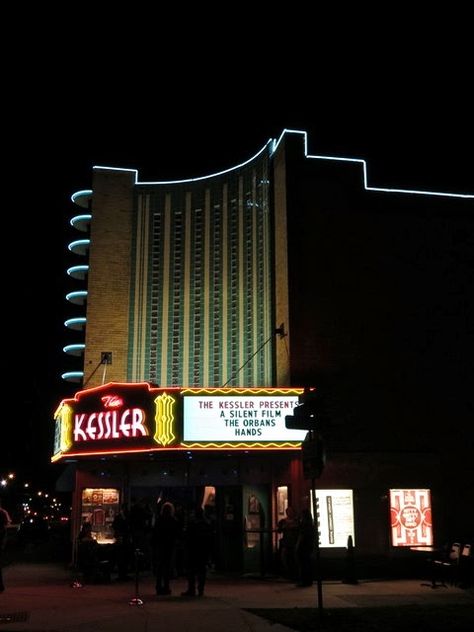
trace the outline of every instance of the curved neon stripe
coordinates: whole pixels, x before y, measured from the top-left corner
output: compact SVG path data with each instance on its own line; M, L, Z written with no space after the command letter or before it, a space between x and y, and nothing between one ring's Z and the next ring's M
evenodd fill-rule
M93 192L92 190L79 190L71 195L71 201L74 203L78 204L77 200L81 198L91 196Z
M72 242L68 245L68 249L73 252L74 252L74 250L80 247L84 247L85 248L89 246L90 244L90 240L88 239L83 239L81 240L77 240Z
M449 197L469 199L474 199L474 194L463 194L418 190L392 188L374 187L369 185L368 178L367 164L365 159L343 157L322 155L312 155L308 154L307 139L307 132L302 130L284 129L278 140L273 142L271 154L275 152L285 134L300 134L304 136L304 147L305 157L309 159L327 160L347 162L353 162L361 164L363 168L363 184L365 189L369 191L423 195L445 197Z
M67 273L69 276L73 276L75 272L76 273L84 273L88 272L90 266L86 265L76 265L78 266L73 266L67 269Z
M199 181L219 176L239 169L250 163L258 157L266 148L270 148L273 141L274 140L270 139L254 156L242 163L233 167L214 173L204 176L193 178L179 180L159 181L138 181L138 171L134 169L118 168L102 166L94 166L93 169L120 171L135 173L135 185L160 185L179 184Z
M75 324L76 325L85 325L87 320L86 317L74 317L76 318L71 318L65 321L64 323L65 327L69 328L73 328Z
M66 296L66 300L71 301L72 301L77 298L86 298L88 293L86 290L79 290L81 291L76 291L68 293Z
M75 371L77 372L66 372L61 375L61 378L65 380L72 379L82 379L84 375L84 373L80 371Z
M77 351L84 351L86 346L84 343L75 343L77 344L72 344L64 346L63 348L63 352L66 353L73 353Z
M83 222L88 222L92 219L92 215L90 214L83 214L81 215L77 215L71 218L70 221L71 226L72 226L76 228L76 224Z

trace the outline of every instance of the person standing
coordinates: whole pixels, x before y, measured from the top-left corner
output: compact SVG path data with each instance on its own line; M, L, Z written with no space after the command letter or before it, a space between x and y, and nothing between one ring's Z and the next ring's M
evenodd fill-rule
M188 585L187 590L181 594L186 597L203 596L206 578L207 565L210 557L212 542L212 527L210 523L206 518L202 507L197 507L193 514L189 519L185 533L185 555Z
M117 569L118 573L117 581L125 581L131 578L128 574L131 560L131 534L128 507L123 503L119 512L115 517L112 524L115 540Z
M174 506L171 502L165 502L162 507L160 514L157 518L153 529L152 540L152 545L155 562L156 576L156 595L171 595L170 583L176 543L179 533L179 524L174 515L175 511Z
M7 528L12 522L9 514L6 510L2 508L1 499L0 502L0 593L5 590L3 579L2 569L3 561L3 552L5 548L7 536Z
M280 559L282 567L283 573L288 579L294 579L296 576L296 545L299 529L298 519L295 510L289 505L286 510L286 517L278 522L278 532L282 534L279 544Z
M315 540L315 534L314 525L311 513L309 509L302 510L298 533L298 537L296 543L296 557L298 565L299 579L297 586L302 587L311 586L313 581L312 572L312 556Z

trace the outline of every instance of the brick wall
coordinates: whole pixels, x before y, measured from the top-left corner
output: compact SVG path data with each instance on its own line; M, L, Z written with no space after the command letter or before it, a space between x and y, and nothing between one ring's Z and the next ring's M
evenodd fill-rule
M94 169L90 256L89 267L85 362L84 367L84 381L89 388L102 383L104 367L100 367L90 379L92 373L100 361L102 352L112 352L113 356L112 364L106 367L106 382L117 381L126 381L127 369L130 287L131 244L132 234L133 190L135 171L117 171Z

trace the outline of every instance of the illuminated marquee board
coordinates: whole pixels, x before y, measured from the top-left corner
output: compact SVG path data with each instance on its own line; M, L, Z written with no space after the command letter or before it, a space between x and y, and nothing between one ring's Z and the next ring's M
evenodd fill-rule
M184 442L267 443L290 442L302 442L307 434L305 430L288 430L285 425L285 416L290 415L298 404L298 395L274 392L262 389L259 393L243 394L249 391L240 392L236 389L230 394L223 394L222 390L217 390L215 395L210 389L194 391L190 390L183 393L183 438Z
M354 525L353 494L352 490L343 489L323 490L317 489L316 493L318 513L318 528L321 548L326 548L347 547L348 543L348 537L352 536L353 545L355 545Z
M430 489L390 489L390 511L392 544L394 547L426 545L430 547L433 543L433 535L431 501Z
M274 389L270 388L246 389L201 389L155 388L146 383L111 383L102 386L78 392L74 398L62 400L55 414L55 433L53 461L69 457L168 450L245 449L298 449L307 431L285 429L285 416L291 413L303 389Z

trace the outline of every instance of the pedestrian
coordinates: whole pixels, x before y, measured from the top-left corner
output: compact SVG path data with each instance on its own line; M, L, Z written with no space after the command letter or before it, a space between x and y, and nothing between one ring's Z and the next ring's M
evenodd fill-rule
M208 564L211 552L213 534L212 527L205 515L202 507L197 507L187 523L185 534L185 555L188 585L187 590L181 594L186 597L203 596L206 578L207 564Z
M315 539L315 534L314 525L311 513L309 509L304 509L301 514L296 545L296 557L298 565L299 579L297 586L302 587L311 586L313 581L312 572L312 556Z
M152 540L152 545L155 562L156 578L156 595L171 595L170 581L173 570L173 565L176 543L179 533L179 524L174 515L175 511L174 506L171 502L165 502L161 508L160 514L157 518L153 529Z
M2 508L1 499L0 502L0 593L5 590L3 579L2 569L3 561L3 553L5 548L7 536L7 528L12 522L9 514L6 510Z
M77 565L83 576L84 582L91 583L95 581L98 573L98 549L99 545L92 535L92 524L89 522L83 522L78 538L78 542Z
M129 515L127 505L123 504L119 512L115 517L112 524L115 540L115 544L117 568L118 574L117 581L126 581L131 579L128 573L131 561L131 533Z
M138 500L133 499L129 514L132 550L136 552L138 549L141 554L139 558L140 563L139 567L142 569L149 567L150 563L150 544L149 540L151 520L152 516L151 511L147 507L145 499L142 498Z
M283 573L288 579L294 579L296 576L296 544L298 536L299 525L296 513L292 506L286 507L286 518L282 519L278 522L278 532L282 534L279 544L280 559Z

